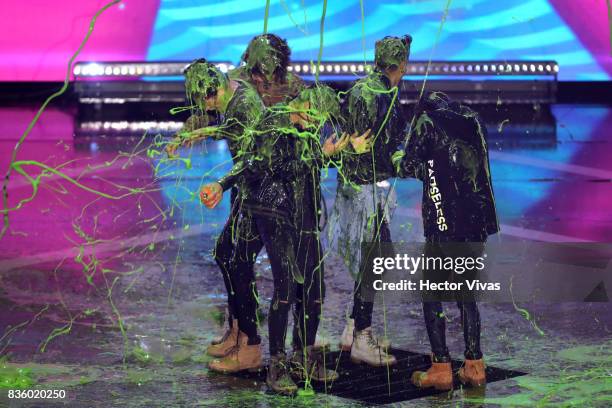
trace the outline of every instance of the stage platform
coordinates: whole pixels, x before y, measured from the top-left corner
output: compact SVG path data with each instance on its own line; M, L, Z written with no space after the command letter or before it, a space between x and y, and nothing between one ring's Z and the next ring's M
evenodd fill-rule
M326 366L337 371L340 376L336 381L328 383L314 382L312 384L314 390L319 393L325 393L350 400L354 400L369 406L389 404L412 400L443 393L432 388L428 389L420 389L414 386L410 380L412 373L417 370L424 371L432 364L428 355L393 348L389 351L397 358L397 364L391 367L372 367L365 364L356 364L350 361L350 352L334 351L326 353ZM486 372L488 383L504 380L527 374L523 372L495 367L487 365ZM242 373L235 375L243 378L258 381L265 382L265 369L256 374ZM457 370L462 366L462 362L458 360L453 360L452 364L454 376L454 388L462 387L456 375ZM304 386L303 381L300 386Z
M612 359L612 314L609 302L541 303L537 302L481 303L482 346L489 368L489 385L477 389L457 387L449 394L413 390L409 383L411 370L427 367L429 347L420 302L379 300L374 307L373 330L387 335L397 349L401 365L388 372L350 364L345 353L339 360L340 380L309 398L283 398L269 393L262 377L236 377L210 373L205 348L219 331L218 318L227 302L223 280L211 253L231 206L227 196L215 210L204 209L195 196L202 183L216 180L232 167L226 142L211 141L178 151L184 160L169 162L155 152L155 127L166 120L165 135L181 122L153 114L145 104L133 103L133 116L120 117L127 105L114 105L115 112L107 118L108 105L100 105L100 117L80 118L76 101L72 105L50 106L20 148L17 159L42 163L71 179L45 173L32 200L10 215L10 231L0 243L0 333L9 333L0 344L10 368L29 367L40 388L67 390L68 400L55 402L57 406L94 407L360 407L389 402L386 406L415 408L548 407L564 406L609 408L612 389L608 376ZM611 242L612 110L607 105L520 105L478 105L489 129L490 166L502 233L491 237L490 241ZM342 332L354 285L341 259L331 253L325 260L326 297L319 331L335 345ZM416 180L396 181L398 203L390 229L394 242L419 242L423 240L421 216L422 185ZM0 108L0 166L8 169L13 148L40 105L19 105ZM263 252L255 264L261 314L260 332L265 354L268 348L266 314L270 306L273 285L267 257ZM448 347L453 357L461 358L464 347L459 312L454 304L445 305ZM34 189L28 178L13 172L9 185L9 204L31 197ZM336 175L332 169L322 177L323 195L329 211L335 197ZM31 163L22 168L35 178L43 170ZM0 406L10 405L5 393L0 393ZM118 315L127 328L125 338L118 325ZM24 407L42 406L37 400ZM90 191L69 182L74 179Z

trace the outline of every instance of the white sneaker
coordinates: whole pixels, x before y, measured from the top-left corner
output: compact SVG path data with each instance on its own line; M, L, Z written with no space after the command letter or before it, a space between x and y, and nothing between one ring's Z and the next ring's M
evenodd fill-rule
M354 319L349 318L343 330L339 346L342 351L351 351L353 343L354 337Z
M361 331L355 332L354 341L351 350L351 360L355 363L359 363L363 362L372 366L379 366L394 365L397 361L393 355L388 354L385 347L380 344L372 334L371 326Z
M389 338L385 336L381 337L376 337L376 339L377 343L383 347L386 350L391 348L391 342Z
M348 319L344 329L342 335L339 347L343 351L351 351L351 349L353 342L355 326L354 323L354 319ZM392 346L390 340L386 337L378 338L380 337L375 337L376 342L386 349L388 349Z

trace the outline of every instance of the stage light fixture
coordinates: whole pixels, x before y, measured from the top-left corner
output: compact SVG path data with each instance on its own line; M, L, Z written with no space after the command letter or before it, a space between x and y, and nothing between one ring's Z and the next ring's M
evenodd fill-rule
M103 69L102 65L95 63L90 66L90 75L102 75L103 71Z
M408 64L405 75L424 75L428 72L433 75L451 76L462 75L488 75L495 74L507 76L516 75L555 76L559 70L558 64L553 61L534 61L530 62L514 61L491 61L487 62L453 61L413 61ZM107 62L79 62L72 68L75 78L104 76L105 78L122 77L163 76L183 76L183 69L190 63L186 62ZM296 61L288 67L288 71L305 75L311 75L316 73L343 76L353 78L355 74L362 75L372 71L374 65L357 62L331 62L318 64L311 61ZM215 64L225 74L236 66L227 62L219 62Z
M131 132L137 132L153 130L162 131L171 131L175 132L181 129L184 125L184 123L179 121L162 121L158 122L154 121L137 121L133 122L123 121L90 121L88 122L84 122L79 125L79 130L84 131L99 132L100 130L122 132L128 131Z

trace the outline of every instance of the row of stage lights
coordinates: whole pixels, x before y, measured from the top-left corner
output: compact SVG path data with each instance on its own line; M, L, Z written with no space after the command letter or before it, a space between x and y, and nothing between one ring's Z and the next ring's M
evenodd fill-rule
M427 72L434 75L493 75L497 74L516 75L556 75L559 71L559 67L557 63L551 61L539 62L527 62L523 61L509 62L502 61L498 62L489 62L413 62L409 63L406 69L406 75L423 75ZM323 63L318 65L319 74L339 75L356 74L372 71L372 64L354 63ZM293 63L289 68L290 71L300 74L309 75L315 75L317 66L311 63Z
M406 69L406 75L450 75L526 75L531 76L535 75L556 76L559 71L559 65L552 61L512 61L464 62L421 62L417 61L409 63ZM153 76L178 76L183 75L183 70L190 63L186 62L158 62L136 63L94 63L78 62L73 69L74 77L130 77ZM343 62L339 63L318 63L318 71L320 75L348 75L352 76L366 73L372 70L372 64L354 62ZM317 71L317 64L309 62L292 62L288 68L289 71L301 75L315 75ZM224 73L236 67L230 63L224 62L214 64Z
M127 122L129 121L92 121L90 122L84 122L80 124L79 129L83 131L100 132L98 131L131 132L149 131L152 130L166 132L175 132L181 129L184 125L184 123L179 121L163 121L159 122L153 121Z
M79 62L74 66L73 73L75 77L130 77L153 76L182 76L184 68L190 63L180 62L120 63L106 62ZM224 73L236 67L232 64L224 62L214 64Z

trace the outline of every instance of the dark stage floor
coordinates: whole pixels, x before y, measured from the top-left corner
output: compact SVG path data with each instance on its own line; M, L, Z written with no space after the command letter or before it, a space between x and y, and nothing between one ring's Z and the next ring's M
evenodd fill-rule
M10 212L8 233L0 240L0 351L3 356L2 379L24 376L49 389L66 389L65 401L10 403L14 406L167 406L253 407L306 406L361 406L357 384L353 394L289 398L270 395L261 380L210 374L206 368L205 346L216 333L224 298L223 282L209 253L228 213L229 197L213 212L202 207L195 194L201 182L214 179L230 167L230 156L223 142L212 142L181 152L186 161L162 162L149 136L113 136L102 127L98 134L79 135L72 109L49 108L17 153L18 167L34 178L46 169L33 196L33 184L14 170L9 185L9 208L26 199L19 210ZM554 123L521 123L502 121L490 123L489 142L494 188L503 232L493 240L533 240L563 242L612 242L612 111L608 106L553 105ZM494 382L479 390L457 388L453 393L425 396L392 405L421 407L542 406L608 407L612 405L612 310L609 303L579 303L547 304L482 304L483 347L488 365L527 374ZM429 347L419 305L408 301L375 306L375 326L392 340L394 348L425 354ZM321 332L337 344L353 285L338 258L331 255L326 262L327 296ZM422 241L420 210L421 186L415 181L397 181L399 205L391 228L395 241ZM12 150L37 108L0 108L0 169L8 169ZM257 265L265 332L265 316L271 292L271 275L266 257L262 254ZM454 358L461 358L463 341L457 311L448 307L449 347ZM328 208L334 203L335 174L330 171L323 184ZM9 404L3 391L0 404Z

